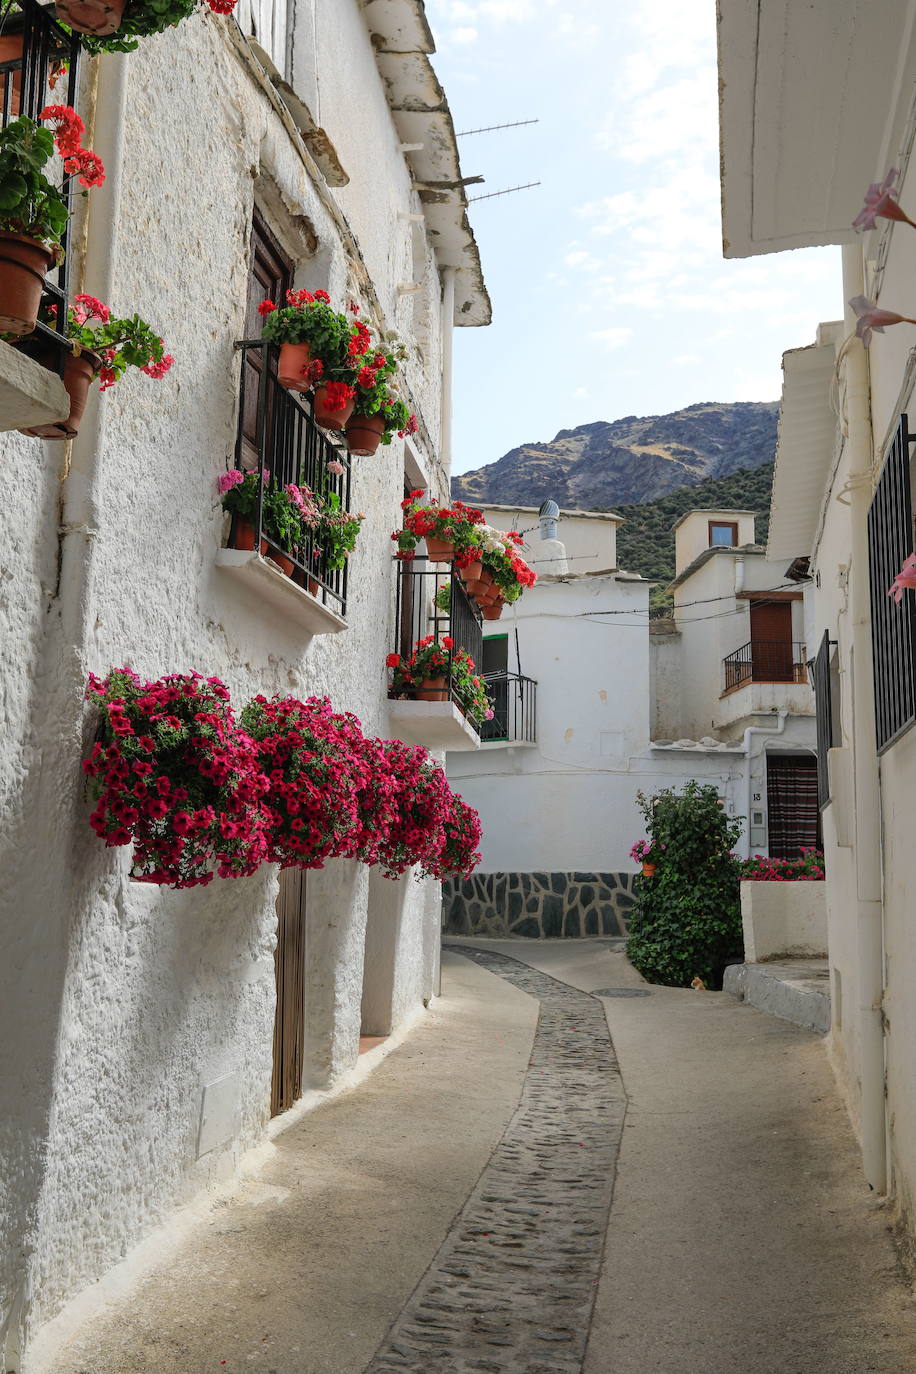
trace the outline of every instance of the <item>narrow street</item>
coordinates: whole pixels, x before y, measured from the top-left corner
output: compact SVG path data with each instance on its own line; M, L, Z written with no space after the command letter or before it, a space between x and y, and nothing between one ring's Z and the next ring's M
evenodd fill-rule
M744 1006L725 994L650 988L631 970L616 941L546 942L451 940L443 956L443 997L361 1085L302 1116L276 1137L262 1166L232 1196L188 1221L136 1282L121 1274L96 1292L97 1308L43 1366L60 1374L195 1374L260 1370L277 1374L471 1374L634 1374L638 1371L786 1374L916 1370L916 1306L895 1255L885 1211L861 1181L858 1152L819 1037Z

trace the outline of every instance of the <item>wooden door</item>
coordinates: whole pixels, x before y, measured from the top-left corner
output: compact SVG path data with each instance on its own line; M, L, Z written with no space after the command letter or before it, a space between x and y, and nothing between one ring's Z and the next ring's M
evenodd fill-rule
M756 682L791 682L793 678L792 625L792 602L752 601L750 607L752 680Z
M276 1115L292 1106L302 1096L305 1035L306 874L302 869L288 868L280 871L280 889L277 900L278 938L275 954L276 1004L273 1046L273 1068L271 1102L271 1115Z
M279 305L285 304L285 294L292 281L292 266L260 217L256 214L253 221L244 338L257 340L261 335L263 322L257 307L267 298ZM257 441L259 387L263 357L262 350L252 349L245 353L243 384L241 466L246 469L256 467L259 461Z

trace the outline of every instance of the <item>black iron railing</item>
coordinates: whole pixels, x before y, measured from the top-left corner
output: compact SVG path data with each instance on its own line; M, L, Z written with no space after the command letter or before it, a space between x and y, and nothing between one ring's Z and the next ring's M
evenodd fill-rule
M76 106L81 46L78 35L71 35L56 21L52 9L43 7L34 0L8 0L0 5L0 39L12 41L2 46L16 50L0 62L0 128L22 115L35 119L47 104ZM40 320L36 330L22 345L27 353L61 370L70 346L64 336L69 298L70 224L69 219L62 238L63 258L47 275L42 300L42 316L51 316L52 324ZM69 209L73 208L72 178L62 172L60 185Z
M806 683L808 679L804 644L798 642L754 640L744 645L723 659L725 679L725 692L749 683Z
M887 593L906 558L913 552L912 498L910 472L910 443L907 414L902 414L885 458L885 463L869 509L867 524L868 538L872 645L877 744L879 754L896 741L916 720L916 597L906 591L898 605Z
M407 658L421 640L432 634L441 642L446 635L452 639L455 650L464 649L477 667L482 662L483 644L481 613L450 563L432 562L421 556L408 561L398 560L397 603L398 647L402 657ZM447 698L462 706L452 679L452 666L449 662L443 687ZM418 688L414 686L398 693L399 697L416 697Z
M816 657L811 664L813 685L815 693L817 743L818 806L821 810L830 800L830 790L828 752L835 744L834 706L832 688L831 661L831 649L836 642L830 640L829 632L825 631Z
M333 433L318 426L313 417L310 395L289 391L278 382L276 371L277 348L263 340L244 340L234 344L241 354L239 422L236 446L236 466L243 470L258 469L262 476L254 522L256 550L266 542L265 556L270 557L272 550L293 562L293 580L308 589L318 600L343 616L346 612L347 562L340 568L329 568L316 531L307 528L303 542L293 547L280 547L265 524L264 495L272 489L279 490L291 482L321 500L335 493L344 512L350 509L350 460L345 444ZM343 469L337 473L328 469L329 462ZM229 541L235 543L235 522Z
M486 675L485 681L494 713L492 719L483 723L481 730L481 742L535 743L537 722L537 684L534 680L516 673L503 672Z

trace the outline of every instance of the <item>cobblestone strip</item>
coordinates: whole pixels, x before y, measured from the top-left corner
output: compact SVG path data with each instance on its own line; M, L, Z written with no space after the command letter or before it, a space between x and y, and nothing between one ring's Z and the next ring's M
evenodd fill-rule
M600 1001L504 955L464 947L455 949L540 1000L539 1021L519 1106L450 1233L367 1369L366 1374L580 1374L599 1274L626 1099Z

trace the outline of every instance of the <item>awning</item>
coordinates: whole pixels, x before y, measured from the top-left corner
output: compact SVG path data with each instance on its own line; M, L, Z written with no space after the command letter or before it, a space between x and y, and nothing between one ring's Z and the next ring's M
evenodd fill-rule
M783 388L767 550L767 559L790 560L812 553L826 485L835 451L837 420L830 398L836 355L833 341L786 352L783 356ZM839 327L822 327L822 332Z

